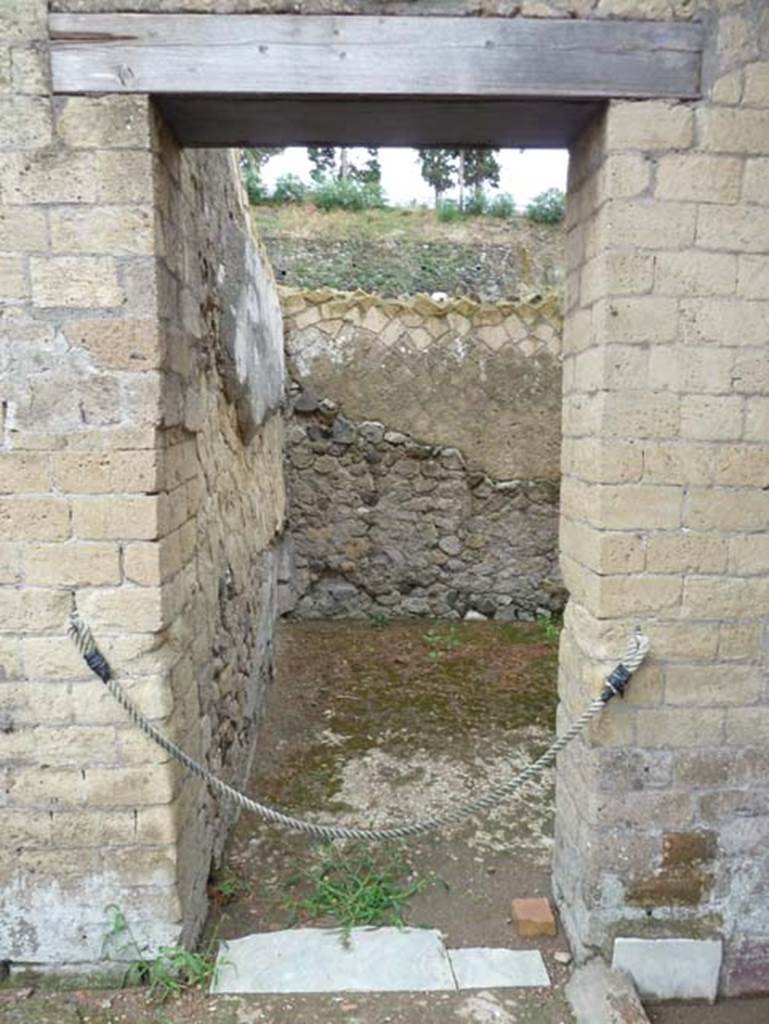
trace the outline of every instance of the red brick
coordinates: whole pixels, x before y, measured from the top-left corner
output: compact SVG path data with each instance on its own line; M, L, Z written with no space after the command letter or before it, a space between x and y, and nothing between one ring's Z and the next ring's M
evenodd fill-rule
M518 934L522 937L553 936L557 934L557 925L549 901L543 897L535 897L531 898L518 898L512 900L512 917L515 922Z

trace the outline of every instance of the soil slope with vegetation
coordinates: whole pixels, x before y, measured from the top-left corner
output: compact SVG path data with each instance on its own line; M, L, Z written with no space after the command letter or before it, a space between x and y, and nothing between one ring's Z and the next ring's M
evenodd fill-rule
M464 216L450 223L440 220L432 210L403 208L321 211L311 204L263 205L252 207L254 222L267 247L279 283L299 288L329 287L347 290L360 289L390 297L421 292L467 295L482 301L528 298L537 293L560 288L563 278L563 225L535 224L523 217L501 218Z

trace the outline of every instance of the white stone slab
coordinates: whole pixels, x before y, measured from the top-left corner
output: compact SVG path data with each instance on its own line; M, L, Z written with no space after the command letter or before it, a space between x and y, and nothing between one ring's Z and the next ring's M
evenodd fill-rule
M642 996L660 999L705 999L712 1002L716 999L722 956L722 940L616 938L614 946L612 967L629 972Z
M465 948L449 950L449 957L459 989L518 987L550 987L550 980L542 957L538 950L512 950L504 948Z
M219 969L212 993L293 993L367 991L426 991L457 990L448 957L439 932L434 930L403 928L356 928L351 931L349 945L343 945L339 930L299 929L257 934L222 944L217 962Z

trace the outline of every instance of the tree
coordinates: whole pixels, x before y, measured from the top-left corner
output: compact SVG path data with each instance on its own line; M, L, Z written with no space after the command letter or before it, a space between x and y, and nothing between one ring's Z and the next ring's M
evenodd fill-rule
M499 151L488 147L465 147L445 149L419 149L419 156L422 177L434 190L436 208L439 204L441 196L452 187L459 186L459 206L462 211L465 207L465 195L468 188L472 189L477 203L482 195L485 184L495 188L499 185L500 167L494 154Z
M494 154L499 151L486 147L477 147L463 150L464 157L463 164L463 185L472 189L477 197L481 194L485 185L495 188L499 185L499 181L501 168Z
M240 165L244 183L250 201L253 205L267 198L267 190L262 181L262 170L267 161L284 150L280 147L249 147L241 151Z
M435 208L439 206L441 197L444 193L454 186L458 178L458 150L430 148L418 150L421 175L423 179L434 191Z
M378 183L381 179L381 169L378 158L378 149L368 148L368 159L362 167L352 163L348 147L316 146L307 148L308 157L312 165L311 178L315 184L320 184L325 178L334 177L340 180L353 180L365 184Z
M260 172L269 159L283 152L283 147L250 147L243 150L243 158L247 165L253 167Z
M378 150L375 146L367 148L368 158L366 162L362 167L352 167L352 176L356 178L359 182L365 185L372 185L381 183L381 166L378 155Z
M311 179L317 184L325 178L334 174L336 166L336 152L334 146L312 146L307 148L307 154L312 167L310 175Z

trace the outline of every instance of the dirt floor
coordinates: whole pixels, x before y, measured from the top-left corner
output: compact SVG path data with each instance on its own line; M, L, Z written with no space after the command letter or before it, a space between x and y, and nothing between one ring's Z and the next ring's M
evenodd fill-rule
M0 992L0 1024L573 1024L573 1019L560 987L547 991L488 991L426 994L398 993L360 995L306 996L208 997L196 991L160 1004L141 990L118 991L99 990L47 993L26 989ZM646 1007L651 1024L765 1024L769 1019L769 1002L765 999L745 999L709 1006L701 1004L682 1004Z
M700 1003L672 1004L659 1005L651 1004L645 1008L651 1024L767 1024L769 1020L769 998L748 998L750 999L730 1000L711 1006Z
M252 795L312 819L378 825L428 816L505 778L545 748L554 726L557 631L543 624L318 622L283 625L279 637L279 670L249 786ZM483 945L541 949L553 984L551 990L284 997L209 997L198 991L159 1004L143 990L57 991L22 989L0 991L0 1024L331 1024L573 1024L562 991L571 969L554 958L567 949L563 936L526 941L517 937L509 914L513 896L549 895L553 782L549 773L507 806L456 829L381 849L375 856L395 865L400 884L421 887L403 906L406 923L440 928L449 947ZM211 912L204 943L303 923L334 924L333 919L313 916L304 902L312 893L311 871L330 853L328 847L300 836L283 834L243 815L228 849L226 860L210 884ZM651 1024L768 1024L769 1000L746 1000L710 1007L695 1005L649 1006ZM357 849L335 843L335 851L354 856Z
M279 672L250 786L252 794L312 819L378 825L424 818L476 794L512 774L545 747L554 724L556 647L540 625L408 622L379 627L366 623L315 622L283 625L279 640ZM552 773L527 788L524 797L452 832L432 834L378 851L377 857L401 862L404 885L417 881L423 888L406 905L405 921L442 929L449 946L529 944L517 941L510 919L510 901L514 896L548 894L552 827ZM243 815L230 846L228 857L211 888L214 910L209 929L223 938L287 927L304 917L296 908L309 887L302 875L328 854L323 845L302 836L286 835ZM546 953L565 948L562 938L539 943Z
M161 1005L151 1002L140 992L78 992L53 994L0 993L0 1023L5 1024L572 1024L572 1017L560 991L538 992L415 993L287 997L206 997L195 992Z

